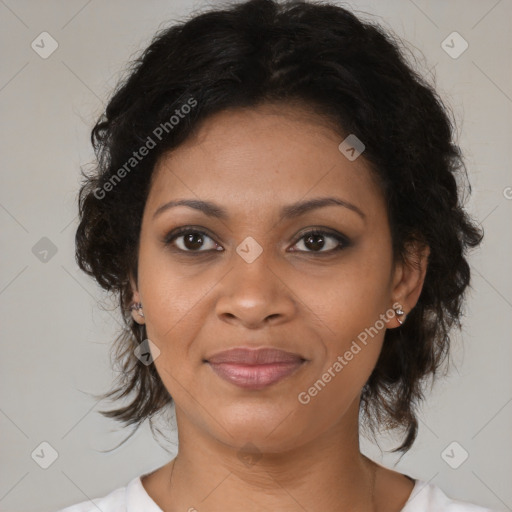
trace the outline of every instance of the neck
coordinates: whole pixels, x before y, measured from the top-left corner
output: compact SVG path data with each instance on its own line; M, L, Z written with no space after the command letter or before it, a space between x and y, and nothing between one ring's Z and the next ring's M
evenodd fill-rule
M250 511L277 510L285 512L309 510L349 510L355 512L375 511L374 491L377 465L360 453L357 414L344 415L344 422L303 445L285 450L271 449L241 451L195 430L194 425L177 421L180 434L179 453L169 466L165 492L166 496L161 505L165 511L202 509L227 512L241 509ZM355 423L346 420L351 416Z

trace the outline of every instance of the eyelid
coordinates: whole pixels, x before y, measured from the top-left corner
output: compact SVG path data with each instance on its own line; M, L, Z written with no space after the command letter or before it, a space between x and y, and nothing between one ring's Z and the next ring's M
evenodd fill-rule
M306 228L299 233L295 238L292 247L302 240L307 235L326 235L336 240L339 245L333 249L325 251L308 251L296 250L291 252L302 254L318 254L327 255L332 254L340 250L345 249L351 245L351 240L344 234L330 228L320 226ZM192 226L182 226L172 230L163 237L163 243L167 246L172 246L175 239L188 233L194 233L205 236L211 239L215 244L220 245L216 238L210 234L205 228ZM178 248L174 248L178 253L199 254L210 254L219 250L218 249L187 251Z
M194 233L202 235L207 237L211 239L215 244L220 245L216 240L205 228L192 226L182 226L168 232L163 238L164 245L173 245L173 241L177 238L184 235L188 233ZM177 251L183 253L210 253L214 250L185 251L177 248Z
M323 234L342 239L346 244L350 243L350 239L347 236L340 232L331 228L319 226L317 227L312 227L306 228L299 233L296 238L296 242L295 243L301 239L306 235L311 234Z
M292 252L307 254L314 254L331 255L336 252L347 248L351 245L351 240L344 234L330 228L324 227L310 227L300 232L297 236L292 246L296 245L299 242L307 235L325 235L334 239L338 242L338 246L333 249L325 251L300 251L296 250Z

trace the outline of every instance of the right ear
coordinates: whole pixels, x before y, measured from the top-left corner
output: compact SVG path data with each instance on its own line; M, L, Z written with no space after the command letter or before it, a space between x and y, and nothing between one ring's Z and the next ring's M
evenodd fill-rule
M137 304L142 302L139 291L138 292L137 285L132 275L130 275L129 281L131 286L132 292L132 299L131 304ZM138 323L142 325L145 323L142 311L142 307L138 309L132 309L131 312L132 318Z

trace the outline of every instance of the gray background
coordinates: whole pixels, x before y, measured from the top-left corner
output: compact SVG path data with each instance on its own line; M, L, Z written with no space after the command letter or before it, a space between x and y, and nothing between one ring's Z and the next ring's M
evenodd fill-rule
M118 327L118 315L93 281L79 271L73 259L79 167L93 161L88 133L129 58L145 47L156 30L207 5L199 0L108 1L88 0L46 1L0 0L0 34L2 53L0 75L0 114L2 121L0 141L0 214L2 250L0 277L1 355L0 427L1 431L0 510L48 511L105 494L138 475L164 464L174 456L176 444L168 443L167 452L153 440L147 424L122 447L104 454L129 434L96 412L109 407L107 402L97 403L89 394L107 391L114 375L109 364L109 347ZM410 50L454 110L474 192L467 206L486 231L485 244L471 257L473 288L468 301L464 331L455 338L450 376L436 384L421 413L420 435L412 450L399 461L397 455L382 454L378 447L362 438L362 451L387 466L438 485L449 495L505 511L512 510L512 384L510 368L512 346L510 342L512 287L510 268L512 191L511 160L512 90L510 59L512 52L512 2L508 0L426 0L362 1L344 2L365 18L375 20L405 39ZM45 30L59 43L56 51L44 60L30 45ZM450 57L441 44L454 30L468 42L469 48L457 58ZM41 442L48 442L59 455L46 470L37 463L50 462L51 450ZM383 449L393 446L393 439L385 435L378 441ZM456 469L450 467L461 462L465 449L470 457ZM459 50L460 40L449 44Z

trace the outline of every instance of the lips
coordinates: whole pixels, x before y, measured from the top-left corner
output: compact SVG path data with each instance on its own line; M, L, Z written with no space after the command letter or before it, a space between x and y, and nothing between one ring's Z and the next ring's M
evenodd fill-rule
M226 351L220 352L206 359L210 363L225 363L247 365L253 365L279 363L291 363L305 360L297 354L271 348L256 349L236 348Z
M218 353L210 357L205 361L219 377L242 388L258 390L271 385L281 380L297 371L307 361L299 355L271 348L257 349L237 348Z

